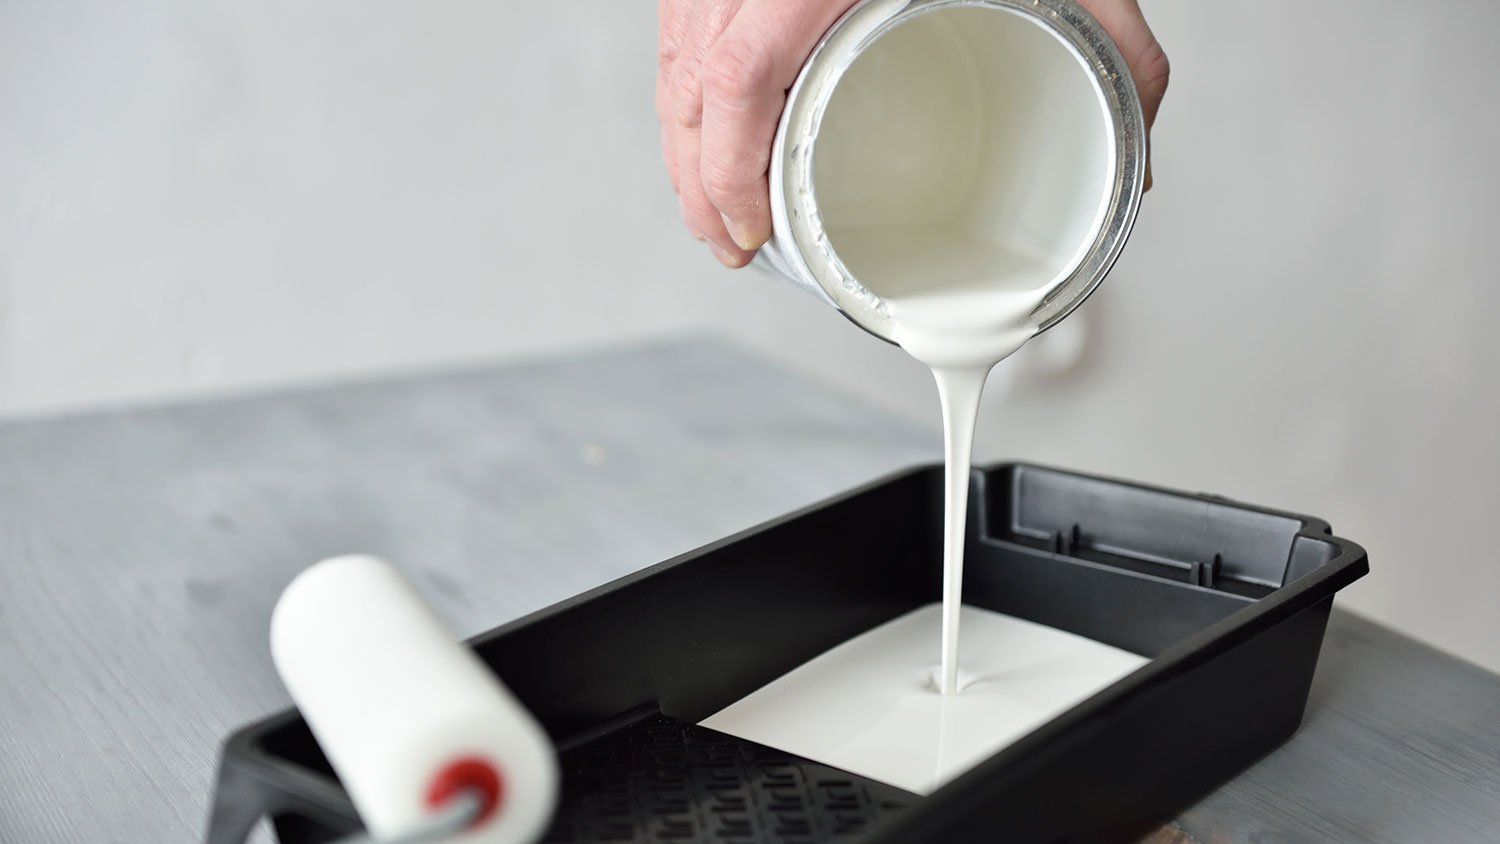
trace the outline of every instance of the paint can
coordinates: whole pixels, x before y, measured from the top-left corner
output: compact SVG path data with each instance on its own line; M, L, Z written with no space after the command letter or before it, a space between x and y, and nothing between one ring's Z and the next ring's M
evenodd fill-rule
M1126 240L1140 204L1146 159L1145 126L1134 82L1123 58L1101 25L1072 0L863 0L831 27L812 53L790 90L774 141L768 170L774 237L758 252L756 264L801 285L875 336L891 341L892 323L882 295L882 267L903 261L969 261L982 273L992 247L1044 267L1050 290L1030 317L1040 331L1055 325L1086 299L1112 267ZM851 225L880 236L850 239ZM961 233L964 245L955 249L948 241L952 232Z

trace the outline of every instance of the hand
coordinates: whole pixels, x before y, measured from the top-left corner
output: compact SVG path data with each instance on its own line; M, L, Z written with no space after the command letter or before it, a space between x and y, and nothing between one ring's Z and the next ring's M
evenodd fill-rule
M1168 85L1170 65L1166 54L1149 27L1137 0L1076 0L1095 17L1115 42L1121 54L1125 58L1137 88L1148 133L1153 125ZM1144 190L1150 190L1152 183L1148 138L1148 155L1144 180Z
M719 260L731 269L744 266L772 234L767 172L772 142L790 85L821 36L856 0L659 0L659 58L656 99L664 159L689 232L706 242ZM1136 0L1079 0L1115 40L1136 81L1148 129L1153 123L1168 83L1169 62L1146 22ZM1152 185L1148 162L1145 187Z

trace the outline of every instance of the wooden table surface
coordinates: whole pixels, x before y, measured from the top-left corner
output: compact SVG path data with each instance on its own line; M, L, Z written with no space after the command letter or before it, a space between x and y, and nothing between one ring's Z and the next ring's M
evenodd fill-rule
M293 574L317 558L358 549L386 556L407 571L459 633L473 633L892 470L940 458L939 436L711 341L689 340L580 357L199 404L0 425L0 843L170 844L201 839L220 738L239 725L289 705L269 660L266 634L271 604ZM1500 678L1352 615L1334 612L1302 732L1241 777L1184 814L1159 840L1218 842L1494 842L1500 839ZM1375 548L1375 566L1422 565L1420 560L1381 560Z

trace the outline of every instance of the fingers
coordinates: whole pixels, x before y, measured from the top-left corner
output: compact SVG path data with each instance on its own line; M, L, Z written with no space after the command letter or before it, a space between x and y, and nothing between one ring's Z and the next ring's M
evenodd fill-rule
M658 115L663 125L663 153L681 203L684 222L693 234L708 241L716 256L729 267L743 266L772 235L767 173L771 145L787 89L820 36L855 0L661 0L659 11L662 16L661 75L658 80Z
M717 208L708 197L703 187L700 173L701 135L699 127L679 126L676 131L679 176L680 200L684 222L694 236L707 241L711 251L726 267L737 268L749 263L751 254L735 245L726 228Z
M771 145L785 101L785 93L817 41L849 3L811 3L800 0L747 0L706 54L702 63L701 176L706 196L717 209L730 236L741 250L752 253L772 237L767 174Z
M660 141L663 159L668 171L668 175L674 192L679 192L677 169L677 156L675 146L675 133L673 132L674 114L666 70L659 68L656 85L656 109L660 130Z
M1144 114L1148 127L1154 122L1167 86L1170 70L1168 59L1145 19L1137 0L1080 0L1081 4L1096 18L1115 41L1131 72L1140 95Z
M754 42L726 34L710 52L704 71L705 100L703 109L701 175L706 195L718 210L732 239L742 250L755 251L772 236L767 171L774 131L785 97L783 88L773 87L770 81L770 61Z
M690 0L659 0L658 7L659 31L658 58L658 72L656 82L656 109L660 130L663 157L674 192L678 191L677 162L674 140L675 119L670 84L672 67L678 53L687 24L691 4Z
M1143 114L1148 131L1154 123L1167 88L1170 74L1170 65L1167 56L1148 25L1136 0L1079 0L1081 4L1096 18L1115 41L1130 70L1140 96ZM1152 182L1149 157L1145 179L1145 188L1149 190Z
M673 70L671 82L675 119L673 142L677 159L678 185L684 223L694 235L707 240L716 257L727 266L737 268L749 262L751 254L737 246L729 234L718 210L706 193L701 176L701 136L703 101L702 68L705 57L739 8L740 0L700 0L694 5Z
M671 64L678 54L688 20L687 15L693 4L690 0L659 0L658 5L659 41L658 47L659 65L665 67Z

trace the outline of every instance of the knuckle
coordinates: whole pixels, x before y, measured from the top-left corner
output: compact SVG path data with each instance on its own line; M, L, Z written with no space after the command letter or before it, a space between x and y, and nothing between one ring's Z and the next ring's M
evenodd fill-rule
M742 101L752 99L760 94L769 83L771 64L765 54L748 40L735 38L723 38L707 54L702 72L704 88L716 98L728 101Z
M717 157L706 157L703 163L702 179L705 192L721 208L739 203L742 195L749 186L749 180L743 176L733 164L720 161Z
M769 150L756 154L735 154L723 148L710 148L706 146L703 151L701 172L704 188L717 206L724 210L753 211L763 203L765 190L763 179L766 173L769 156Z
M679 121L687 126L696 126L701 118L702 104L702 86L697 66L689 67L687 62L680 62L673 75L671 82L675 112Z
M656 97L655 110L659 126L665 134L669 135L677 127L676 112L676 102L670 91L664 85Z
M1156 91L1165 91L1170 75L1170 61L1159 41L1153 39L1142 52L1137 61L1138 86L1144 89Z
M662 67L668 67L678 59L681 54L682 35L667 25L663 25L659 33L658 42L658 64Z
M693 191L685 191L681 198L683 215L689 223L701 223L718 219L718 210L704 193Z
M661 0L658 5L658 62L666 66L676 59L679 54L683 36L683 17L668 0Z

